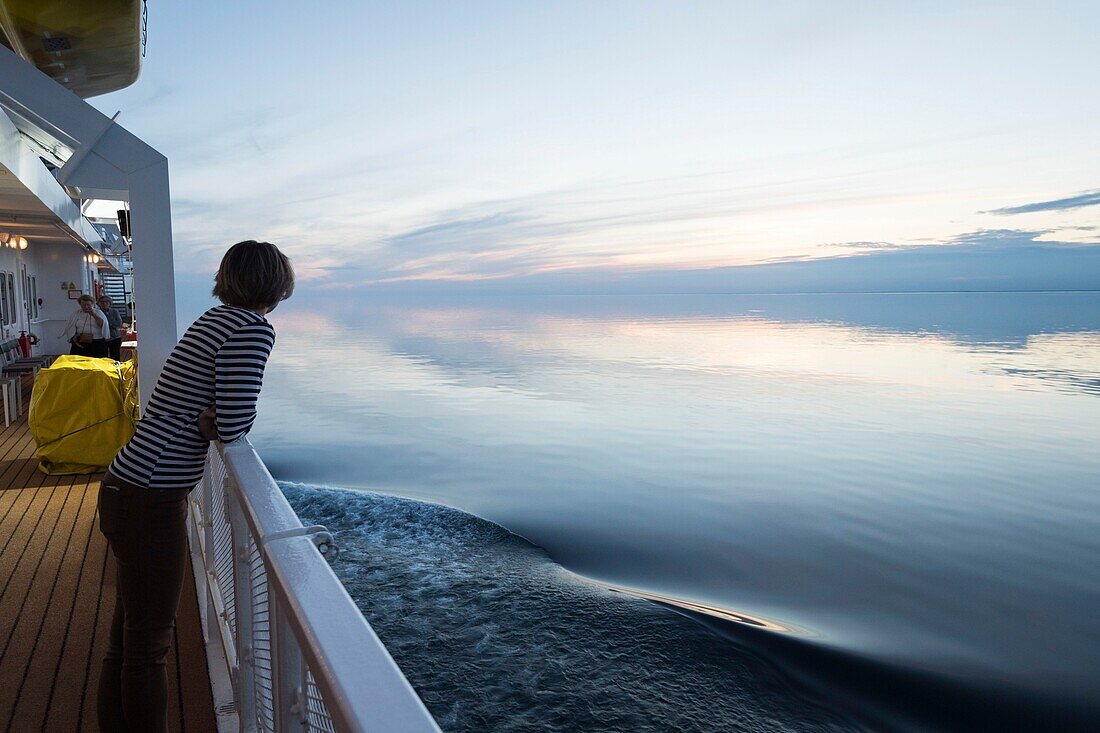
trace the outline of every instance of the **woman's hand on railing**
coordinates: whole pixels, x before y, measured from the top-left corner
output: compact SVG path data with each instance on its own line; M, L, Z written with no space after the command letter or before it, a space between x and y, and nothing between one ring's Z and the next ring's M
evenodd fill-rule
M208 441L213 441L218 439L216 424L216 409L213 405L198 415L198 428L201 436Z

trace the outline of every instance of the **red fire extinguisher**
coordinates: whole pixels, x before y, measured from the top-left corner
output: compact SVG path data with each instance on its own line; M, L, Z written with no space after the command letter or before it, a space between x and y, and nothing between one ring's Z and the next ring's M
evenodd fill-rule
M20 335L18 341L18 345L23 357L26 358L30 356L31 346L31 342L26 331L20 331Z

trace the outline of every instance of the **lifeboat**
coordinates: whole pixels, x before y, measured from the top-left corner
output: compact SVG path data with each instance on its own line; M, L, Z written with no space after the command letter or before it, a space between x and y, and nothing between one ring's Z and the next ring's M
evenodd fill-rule
M143 1L139 0L0 0L0 42L80 97L87 98L122 89L137 80L141 68L143 40Z

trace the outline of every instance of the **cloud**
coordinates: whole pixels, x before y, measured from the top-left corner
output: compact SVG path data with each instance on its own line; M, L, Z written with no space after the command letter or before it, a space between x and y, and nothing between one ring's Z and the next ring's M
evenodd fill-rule
M1071 197L1002 208L980 213L985 213L1001 215L1011 215L1049 211L1061 211L1091 206L1100 205L1100 190L1092 190Z
M1100 243L1044 241L1047 230L994 229L966 232L932 244L876 246L836 256L789 260L750 265L684 269L652 267L603 266L560 269L495 277L438 277L359 283L378 293L451 294L625 294L704 293L877 292L1079 290L1100 290Z
M551 195L478 202L438 212L428 223L416 222L411 227L365 241L357 250L367 270L366 280L477 279L524 276L546 271L594 268L613 265L626 256L653 253L668 255L670 237L665 229L703 220L714 213L705 209L655 211L650 207L605 214L590 201L573 199L559 193L560 198Z
M839 242L822 244L817 246L824 248L836 248L851 249L872 250L895 249L901 246L895 243L879 241L852 241L848 242Z
M272 147L267 150L281 172L277 177L269 160L246 180L233 168L210 189L199 189L193 180L190 194L175 199L178 266L187 271L212 269L228 242L250 237L278 242L302 269L302 278L335 288L433 279L453 281L523 278L558 271L669 271L810 260L832 255L884 252L916 246L917 238L886 241L900 227L873 207L924 205L844 181L799 178L756 185L737 185L723 173L630 180L555 181L553 185L503 192L500 188L469 189L465 184L443 181L417 186L420 159L402 160L376 150L354 165L342 166L338 180L329 167L300 162ZM1017 230L974 231L953 242L938 240L936 244L964 244L968 235L985 242L1028 244L1038 235L1069 240L1092 238L1083 227L1074 231L1061 227L1022 234ZM881 239L859 238L861 228L836 224L850 208L873 211L865 231ZM271 141L271 130L260 130L265 149Z
M1046 229L1040 230L1006 229L981 229L960 234L943 241L939 246L955 245L969 245L973 248L1004 248L1016 246L1031 246L1047 244L1059 244L1052 242L1041 242L1040 237L1051 234L1053 230Z
M518 232L531 225L532 217L521 215L515 212L506 212L471 216L458 212L450 212L438 223L415 228L386 238L381 244L386 248L413 254L443 250L451 252L479 253L499 245L502 234L512 241Z

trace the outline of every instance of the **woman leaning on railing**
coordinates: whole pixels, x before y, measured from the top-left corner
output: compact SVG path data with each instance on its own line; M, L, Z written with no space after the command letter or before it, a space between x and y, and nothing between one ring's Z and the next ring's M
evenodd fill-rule
M266 361L274 345L275 332L264 316L293 292L294 276L290 261L272 243L247 241L233 245L223 256L212 293L224 303L207 311L190 326L167 360L133 438L121 450L103 478L99 502L100 525L119 569L115 609L98 694L98 722L103 733L133 732L158 733L166 730L167 684L165 665L184 577L187 552L186 527L186 495L201 479L210 440L229 442L246 434L253 424Z

